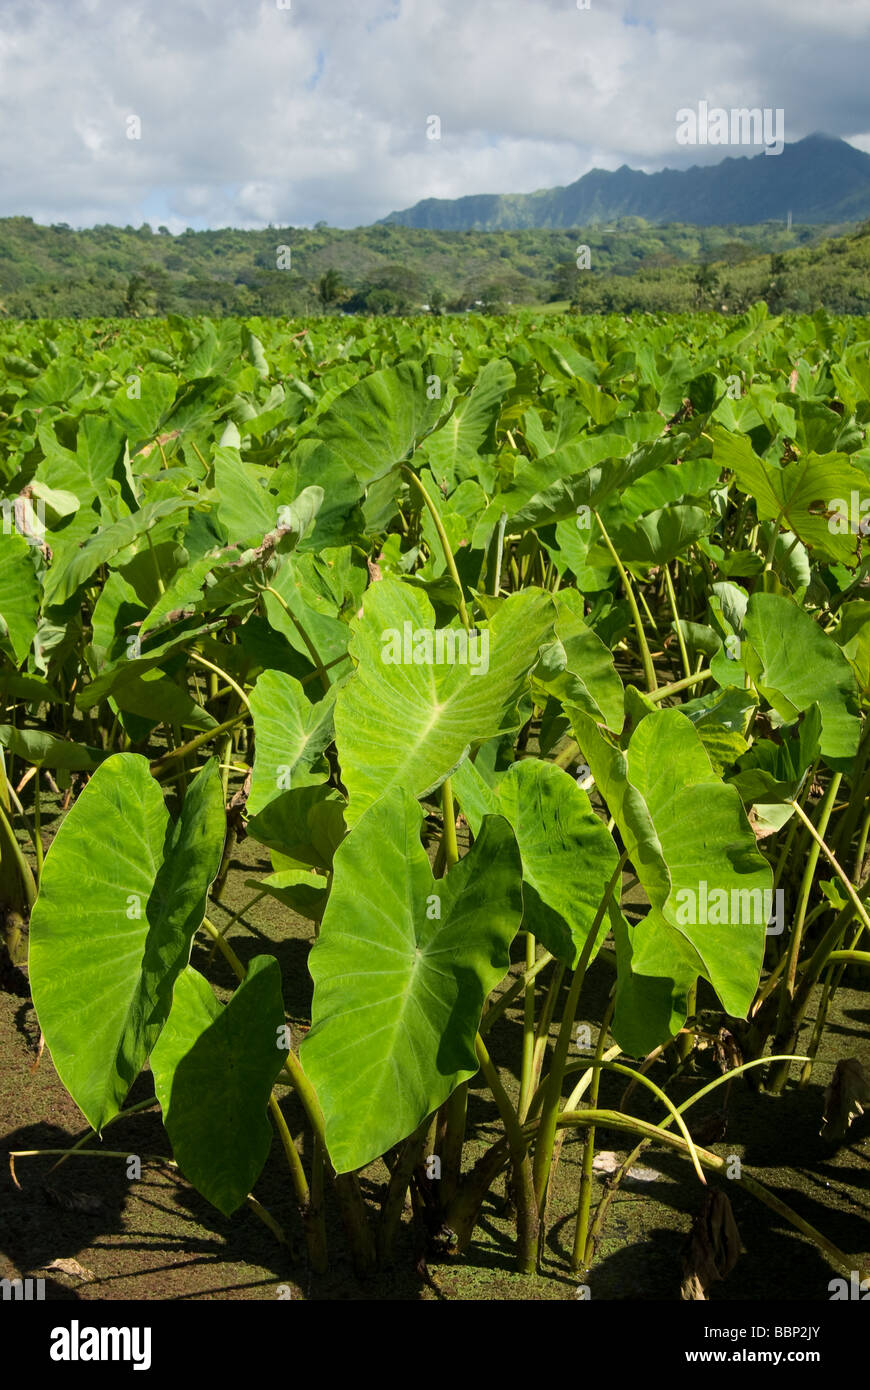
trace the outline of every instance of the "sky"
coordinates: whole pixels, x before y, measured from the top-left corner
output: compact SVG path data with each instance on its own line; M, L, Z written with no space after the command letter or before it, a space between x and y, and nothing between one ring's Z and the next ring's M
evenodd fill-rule
M0 0L0 216L29 215L39 223L164 225L176 234L187 227L364 226L423 198L532 191L572 182L593 167L682 168L756 150L678 145L676 112L706 100L711 107L782 108L787 143L819 130L870 150L870 0L589 0L585 9L575 0Z

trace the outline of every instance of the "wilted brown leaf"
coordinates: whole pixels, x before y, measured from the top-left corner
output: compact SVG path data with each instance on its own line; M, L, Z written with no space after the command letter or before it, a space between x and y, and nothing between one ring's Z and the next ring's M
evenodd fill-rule
M823 1138L830 1140L843 1140L853 1120L863 1114L863 1104L870 1104L870 1077L858 1058L840 1059L837 1064L829 1086L825 1090L824 1099L825 1103L822 1127L820 1133Z
M73 1258L60 1258L38 1267L41 1269L57 1271L78 1279L82 1282L88 1283L97 1282L97 1276L89 1269L85 1267Z
M713 1283L724 1279L734 1267L740 1254L740 1238L728 1197L720 1190L709 1190L705 1195L702 1209L695 1219L688 1239L682 1250L683 1277L680 1296L684 1300L706 1300L709 1288Z

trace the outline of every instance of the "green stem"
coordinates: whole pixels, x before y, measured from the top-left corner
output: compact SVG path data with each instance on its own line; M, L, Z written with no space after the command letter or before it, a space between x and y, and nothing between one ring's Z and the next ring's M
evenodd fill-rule
M445 873L459 862L459 855L456 825L456 819L451 779L447 778L442 784L441 793L443 824L443 833L445 849Z
M330 679L326 668L313 641L302 624L279 592L271 586L267 585L263 587L263 592L271 594L278 602L295 627L305 645L313 664L320 679L325 693L330 689Z
M695 1044L695 1036L691 1030L682 1030L676 1041L677 1056L681 1062L687 1061L691 1055ZM688 988L686 1001L687 1007L687 1019L694 1018L697 1010L697 980Z
M544 1223L546 1203L564 1070L576 1012L587 966L597 941L598 932L615 886L620 880L627 853L622 853L600 902L593 924L589 931L570 985L544 1096L534 1158L534 1172L535 1194L542 1231Z
M595 1141L595 1126L590 1126L586 1132L582 1162L571 1269L576 1272L585 1261L588 1245ZM590 1108L596 1109L598 1104L600 1080L603 1069L601 1065L607 1033L607 1029L603 1020L597 1042L594 1062L599 1065L589 1069L590 1081ZM608 1022L613 1013L613 1001L608 1007ZM572 1102L576 1104L572 1095L566 1108L573 1109Z
M489 1086L504 1125L512 1160L514 1183L514 1193L517 1209L517 1252L518 1268L521 1273L530 1273L534 1271L537 1236L537 1220L535 1194L527 1143L517 1116L479 1032L474 1043L481 1070Z
M854 1256L845 1254L817 1230L749 1174L743 1171L740 1177L733 1180L744 1187L777 1214L814 1242L827 1256L835 1266L849 1272L854 1268ZM645 1136L680 1152L687 1152L685 1141L679 1136L664 1132L662 1128L612 1110L589 1110L575 1113L563 1112L559 1117L559 1126L571 1126L602 1125L625 1132L643 1132ZM722 1158L705 1149L695 1148L702 1165L721 1173L726 1172L730 1161L728 1157Z
M459 611L461 620L466 631L470 631L471 624L466 606L463 589L447 534L437 508L418 475L408 465L402 465L403 470L418 489L423 501L430 513L441 543L448 571L459 592Z
M793 800L790 804L804 823L817 846L817 854L820 849L841 880L845 891L865 927L870 931L870 918L848 877L825 842L823 834L831 812L820 818L820 824L818 829L814 826L798 803ZM832 780L826 803L829 798L833 805L834 798L841 774L837 773Z
M640 613L629 577L597 511L592 511L602 533L602 537L619 573L632 614L639 642L647 690L651 693L657 689L657 682L654 667L644 631Z
M226 682L236 693L246 708L250 713L250 704L247 696L242 688L230 675L215 664L194 651L190 651L189 656L191 660L223 678ZM212 738L216 730L211 730L209 734Z
M386 1195L383 1202L377 1240L379 1261L382 1265L392 1249L399 1226L404 1205L405 1196L412 1179L414 1171L426 1153L427 1143L434 1135L434 1127L437 1116L427 1117L417 1129L402 1145L391 1173Z
M25 858L2 804L0 804L0 856L2 856L4 843L18 870L28 909L32 909L37 897L37 888L30 867Z
M779 1050L790 1050L789 1040L794 1041L794 1019L792 1015L797 969L806 915L823 837L835 802L836 794L842 779L842 773L834 773L818 812L819 830L814 827L797 801L793 799L790 804L795 812L812 833L813 840L806 860L788 952L784 978L781 983L777 1019L777 1040L781 1045ZM786 1063L777 1066L772 1072L768 1082L768 1089L774 1094L780 1094L788 1078L790 1066Z
M524 994L523 1037L520 1089L518 1112L520 1120L524 1119L527 1112L532 1090L532 1068L534 1055L535 1033L535 990L534 979L529 977L529 972L535 967L536 941L534 936L529 930L526 934L526 982Z
M41 882L44 859L44 853L41 835L41 795L40 770L37 766L34 778L34 845L36 860L36 879L37 885Z
M524 990L529 982L535 978L555 958L548 952L544 952L536 962L532 969L517 977L512 984L487 1010L482 1019L480 1027L481 1034L485 1035L497 1020Z
M680 650L684 672L687 679L692 678L692 672L682 628L672 578L667 564L665 564L663 570L668 597L672 613Z
M684 679L659 687L654 691L649 693L648 698L655 702L662 700L694 686L702 683L711 678L712 672L708 669L702 669Z

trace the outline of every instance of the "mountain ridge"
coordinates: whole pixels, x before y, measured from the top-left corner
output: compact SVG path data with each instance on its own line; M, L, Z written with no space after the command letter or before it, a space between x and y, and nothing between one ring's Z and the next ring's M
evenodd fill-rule
M424 199L409 208L391 213L376 225L400 225L425 230L478 231L573 228L634 216L658 224L674 222L706 226L735 224L752 225L793 216L795 222L814 224L863 220L870 217L870 156L842 139L815 132L785 147L780 155L729 155L715 165L696 165L684 170L667 168L650 174L624 164L614 171L593 168L571 184L524 194L476 194L454 199Z

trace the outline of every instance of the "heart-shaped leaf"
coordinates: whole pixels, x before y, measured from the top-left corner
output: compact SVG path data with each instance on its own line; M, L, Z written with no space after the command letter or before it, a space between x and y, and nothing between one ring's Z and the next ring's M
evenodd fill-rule
M474 1041L486 997L508 970L510 946L523 914L520 854L509 826L501 817L487 818L472 850L443 879L435 880L420 839L421 809L409 792L395 789L370 808L336 853L333 885L320 933L310 956L310 970L315 983L311 1030L300 1048L302 1063L316 1090L324 1114L329 1154L338 1173L359 1169L408 1135L477 1069Z
M103 762L65 819L46 858L38 898L31 921L30 975L34 1004L58 1074L91 1125L98 1131L118 1110L155 1043L169 1013L174 982L187 963L192 939L203 918L208 891L219 867L225 830L225 814L217 762L212 760L190 784L178 821L173 824L145 757L120 753Z
M151 1057L156 1092L175 1157L182 1172L205 1197L227 1217L242 1205L264 1166L271 1145L272 1131L266 1112L271 1089L284 1060L280 1046L285 1018L279 965L273 956L261 955L251 960L247 975L226 1006L220 1004L206 980L188 965L175 982L172 1008Z
M487 628L467 641L463 628L435 631L433 611L423 592L399 580L386 579L370 587L365 596L363 618L355 623L350 649L358 663L357 672L337 694L335 718L336 740L343 780L350 798L346 821L351 827L369 805L393 786L402 785L419 797L435 788L456 769L472 745L522 725L518 704L529 689L529 673L552 626L554 611L550 595L530 589L511 596L498 607Z

